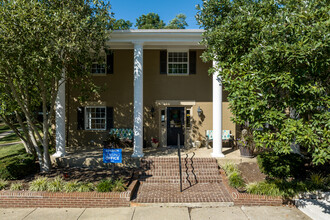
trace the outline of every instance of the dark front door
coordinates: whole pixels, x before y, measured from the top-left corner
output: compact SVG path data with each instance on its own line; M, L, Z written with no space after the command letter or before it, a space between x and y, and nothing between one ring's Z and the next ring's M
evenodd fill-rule
M168 107L167 110L167 145L173 145L177 146L178 134L180 135L180 145L184 145L184 107Z

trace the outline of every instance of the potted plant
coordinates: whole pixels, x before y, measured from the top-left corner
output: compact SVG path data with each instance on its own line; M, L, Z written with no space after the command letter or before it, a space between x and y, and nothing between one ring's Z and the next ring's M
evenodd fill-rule
M151 140L151 144L153 148L157 148L159 144L159 141L157 139L153 138Z
M239 139L237 140L238 146L240 150L241 157L253 158L254 156L253 154L255 146L254 145L253 136L251 130L247 129L243 129L241 135L241 139Z

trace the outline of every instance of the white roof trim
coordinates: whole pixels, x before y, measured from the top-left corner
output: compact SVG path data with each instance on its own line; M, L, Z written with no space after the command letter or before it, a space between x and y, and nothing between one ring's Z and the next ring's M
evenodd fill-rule
M202 49L206 47L198 44L202 39L202 34L205 30L193 29L140 29L138 30L115 30L110 33L110 39L108 43L109 47L128 49L133 48L134 43L143 43L145 49L152 48L167 46L184 46L188 48L192 46Z

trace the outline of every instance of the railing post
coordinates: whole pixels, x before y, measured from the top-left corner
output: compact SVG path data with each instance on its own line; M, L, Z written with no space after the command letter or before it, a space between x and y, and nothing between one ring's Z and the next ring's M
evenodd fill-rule
M180 192L182 192L182 175L181 162L181 158L180 143L180 136L178 133L178 150L179 164L180 181Z

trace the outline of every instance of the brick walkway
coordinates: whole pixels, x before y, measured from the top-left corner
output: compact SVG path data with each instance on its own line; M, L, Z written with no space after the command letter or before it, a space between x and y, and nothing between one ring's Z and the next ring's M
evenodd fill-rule
M183 192L180 192L178 164L178 158L164 158L150 157L145 159L141 160L141 166L146 170L140 179L141 185L138 190L137 197L131 202L140 203L190 203L213 202L233 202L233 201L223 184L221 178L216 160L212 158L194 158L193 163L194 171L192 168L190 159L187 164L189 177L192 187L186 179L186 172L185 159L182 159L183 189Z

